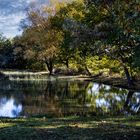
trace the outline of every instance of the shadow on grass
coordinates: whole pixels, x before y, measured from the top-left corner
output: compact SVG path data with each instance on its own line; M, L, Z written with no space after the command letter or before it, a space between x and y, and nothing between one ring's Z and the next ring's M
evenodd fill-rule
M76 118L72 117L74 118L57 118L53 119L41 118L16 119L0 119L0 140L98 140L139 140L140 138L140 127L136 126L127 125L123 124L123 123L125 119L118 118L118 122L116 118L114 118L115 121L112 120L114 119L108 118L104 120L98 120L94 118ZM132 121L128 119L128 124Z

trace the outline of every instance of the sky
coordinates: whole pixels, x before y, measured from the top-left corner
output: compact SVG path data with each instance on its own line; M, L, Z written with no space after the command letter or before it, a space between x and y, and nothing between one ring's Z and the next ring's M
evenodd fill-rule
M21 20L25 18L26 18L26 10L29 5L34 2L38 4L39 5L44 4L48 4L49 2L49 0L0 0L0 33L4 34L2 35L8 38L11 38L17 35L20 35L22 32L19 26Z

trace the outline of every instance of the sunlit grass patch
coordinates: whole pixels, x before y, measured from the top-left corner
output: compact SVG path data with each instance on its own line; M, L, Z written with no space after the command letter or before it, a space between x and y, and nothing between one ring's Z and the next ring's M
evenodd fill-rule
M93 139L102 139L100 140L108 139L112 139L116 140L121 139L135 139L137 140L140 136L140 122L139 117L135 116L131 117L101 117L84 117L73 116L69 117L57 118L37 117L25 118L12 119L4 118L0 119L0 140L6 139L7 140L27 140L25 139L32 140L32 139L39 140L55 140L53 139L63 140L67 139L69 140L82 139L86 140Z
M11 127L15 125L14 123L4 123L0 121L0 129L3 128L7 127Z

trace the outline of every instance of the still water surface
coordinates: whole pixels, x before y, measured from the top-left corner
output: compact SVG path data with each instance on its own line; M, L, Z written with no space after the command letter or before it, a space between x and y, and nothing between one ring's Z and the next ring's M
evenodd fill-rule
M0 117L18 117L22 116L43 115L61 116L70 115L117 115L127 113L127 114L138 113L140 105L140 92L135 92L124 89L112 87L108 85L100 84L87 81L80 81L69 79L65 79L49 78L46 80L27 80L19 81L21 80L4 81L0 81Z

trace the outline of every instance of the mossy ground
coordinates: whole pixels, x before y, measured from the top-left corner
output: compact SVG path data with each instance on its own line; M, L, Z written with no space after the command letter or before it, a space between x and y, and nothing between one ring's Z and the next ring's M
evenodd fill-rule
M112 118L108 117L79 117L73 116L75 117L55 118L39 117L23 118L13 119L5 118L1 118L0 121L0 140L139 140L140 138L140 120L139 116L121 117L117 117Z

